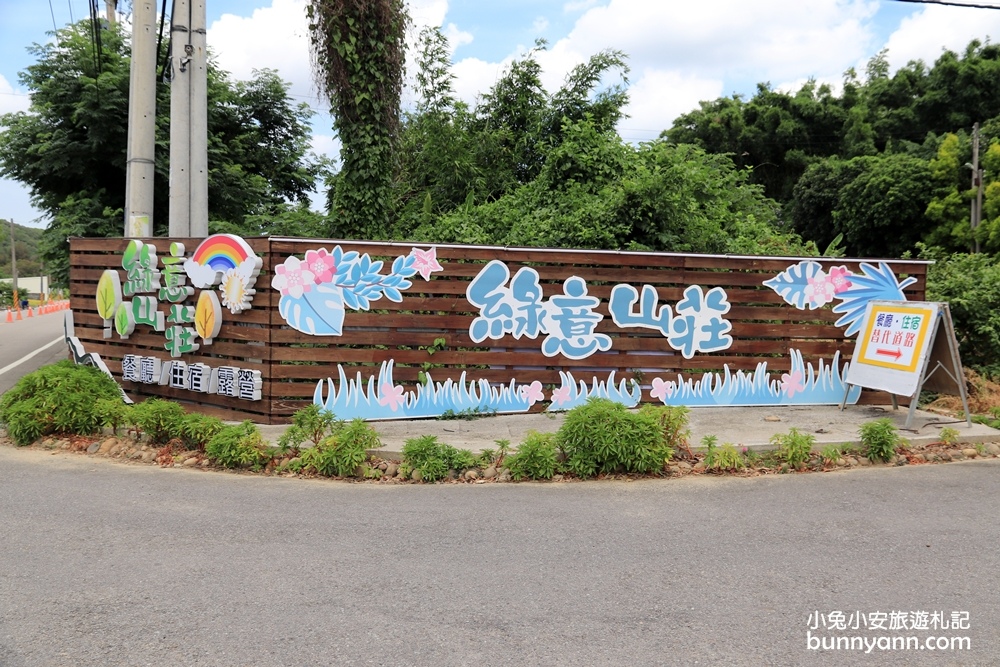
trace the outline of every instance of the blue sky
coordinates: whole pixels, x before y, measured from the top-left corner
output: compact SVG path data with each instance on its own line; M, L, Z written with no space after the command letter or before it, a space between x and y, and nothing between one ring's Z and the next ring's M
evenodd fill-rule
M887 47L893 68L917 58L931 64L944 48L961 51L971 39L1000 35L1000 12L879 0L653 0L409 0L415 35L420 25L440 25L451 40L457 93L470 102L488 89L512 59L529 48L539 36L548 40L548 49L539 56L547 89L555 90L572 67L603 48L617 48L629 54L631 102L618 130L627 141L643 141L657 136L678 115L696 107L699 101L736 93L752 94L758 82L767 81L779 89L793 89L811 77L837 85L849 66L862 70L867 59ZM209 28L208 42L220 66L239 78L248 78L253 68L274 67L292 86L291 93L321 113L314 119L313 150L335 156L339 145L311 80L304 13L305 0L207 0ZM29 98L18 82L18 72L33 62L25 47L49 39L45 32L88 16L88 0L0 0L0 113L28 109ZM0 218L13 218L17 223L45 226L21 184L0 180Z

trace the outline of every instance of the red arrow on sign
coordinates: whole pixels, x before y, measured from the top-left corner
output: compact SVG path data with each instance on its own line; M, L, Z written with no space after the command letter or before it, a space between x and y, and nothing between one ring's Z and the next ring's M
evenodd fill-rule
M876 354L885 356L894 357L897 361L902 355L901 349L897 348L896 350L876 349Z

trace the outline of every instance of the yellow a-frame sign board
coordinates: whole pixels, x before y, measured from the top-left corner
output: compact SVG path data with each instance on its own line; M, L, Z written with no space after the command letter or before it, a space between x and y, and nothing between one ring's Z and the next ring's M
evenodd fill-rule
M961 396L967 422L971 427L963 373L948 303L892 301L873 301L868 304L863 325L857 339L846 380L848 392L852 385L882 390L892 394L894 406L898 395L912 397L906 427L911 424L921 390L925 388L936 391Z

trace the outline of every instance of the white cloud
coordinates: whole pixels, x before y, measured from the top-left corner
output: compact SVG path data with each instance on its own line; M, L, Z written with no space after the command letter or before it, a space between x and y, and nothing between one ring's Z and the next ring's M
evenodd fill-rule
M597 4L598 0L574 0L564 4L563 9L564 13L571 13L589 9Z
M328 134L320 134L314 133L311 138L311 151L320 156L325 156L333 160L339 165L341 144L339 137Z
M454 53L456 49L463 45L472 44L474 37L470 32L460 30L454 23L449 23L442 32L448 41L451 53Z
M532 31L536 34L540 34L544 32L549 26L549 22L547 18L543 16L538 16L534 21L532 25Z
M698 101L736 92L752 93L757 82L803 81L810 77L833 83L839 81L844 70L877 51L871 23L878 8L876 0L755 0L703 0L697 3L661 2L652 3L645 0L612 0L600 5L591 0L565 3L564 12L585 10L567 36L558 40L538 56L545 88L556 91L572 68L603 48L625 51L632 72L628 112L632 117L621 124L627 139L648 138L670 126L675 117L698 106ZM467 101L488 90L510 60L527 50L522 44L500 63L490 63L471 58L455 63L460 96Z
M630 102L624 111L629 117L620 121L618 130L623 139L630 142L651 140L659 136L660 132L669 128L673 119L697 107L697 101L717 99L723 92L723 81L715 79L705 79L664 70L647 70L630 88Z
M872 34L867 25L878 5L870 0L758 0L751 3L744 0L706 0L696 3L650 3L639 0L612 0L608 5L593 8L581 17L566 40L585 47L588 52L602 48L618 48L628 53L636 68L676 69L703 75L733 77L746 76L783 80L803 75L821 75L831 70L842 71L841 63L852 63L861 55L870 51Z
M22 91L15 89L7 80L3 75L0 75L0 114L5 113L23 111L27 111L30 105L30 99L28 95Z
M277 70L283 79L291 84L290 92L298 96L314 97L316 93L310 68L308 27L304 0L273 0L271 7L258 8L247 18L226 13L208 27L207 43L220 67L229 72L237 79L249 80L254 69L268 68Z
M928 6L911 16L903 19L899 27L890 37L887 43L890 66L895 70L913 60L921 60L930 67L945 48L962 54L974 34L981 38L1000 35L1000 12L981 9L970 9L940 6Z

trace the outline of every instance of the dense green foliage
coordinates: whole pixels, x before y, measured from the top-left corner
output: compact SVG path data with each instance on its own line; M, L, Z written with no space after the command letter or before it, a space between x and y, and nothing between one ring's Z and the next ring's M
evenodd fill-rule
M954 322L963 364L974 367L993 377L1000 375L1000 258L985 254L948 254L925 250L923 256L937 260L928 273L928 296L930 300L947 302Z
M314 446L303 450L301 454L302 467L313 470L322 475L346 477L355 475L368 456L367 450L381 448L381 442L375 429L359 417L346 424L338 423L334 429L333 434L323 439Z
M39 250L39 245L42 229L27 227L14 223L14 239L18 273L20 277L41 275L42 271ZM10 278L12 274L11 269L11 252L10 243L11 239L10 222L6 220L0 219L0 278Z
M185 413L183 407L172 401L156 398L149 398L144 401L133 406L131 410L130 419L140 433L145 434L152 444L163 444L179 434L184 423Z
M95 407L100 399L120 399L120 390L112 379L97 369L87 366L78 366L69 361L62 361L24 376L0 398L0 422L4 423L11 439L18 445L28 445L41 436L49 434L92 434L102 426L100 416Z
M607 399L591 398L583 405L569 411L557 434L557 441L566 458L565 467L579 477L589 477L600 473L623 472L647 473L661 471L674 452L671 443L665 442L663 425L652 410L631 412L624 405Z
M176 431L173 435L180 437L185 448L189 450L205 450L208 442L225 427L224 422L219 418L197 413L189 413L180 418Z
M34 204L52 220L42 239L42 254L55 283L66 284L69 236L122 236L124 226L129 70L129 43L119 24L102 32L100 58L95 58L89 20L58 30L55 40L29 49L38 60L20 74L20 83L32 94L30 111L0 115L0 174L28 186ZM208 72L209 210L211 228L254 235L262 231L260 216L272 216L287 223L303 217L301 210L324 164L308 153L308 106L290 102L287 85L272 70L259 70L249 82L234 82L210 63ZM169 164L169 87L162 83L157 86L157 153L154 198L154 232L166 232Z
M476 465L476 459L469 450L459 449L439 441L436 436L426 435L405 440L402 452L404 465L410 470L419 472L422 480L426 482L433 482L445 478L449 472L472 468Z
M808 82L795 93L779 92L762 83L749 101L738 95L701 103L700 108L678 118L665 134L672 142L697 145L714 154L726 154L738 168L751 170L750 182L763 186L767 195L777 200L796 231L822 248L841 233L851 256L898 256L924 241L951 251L969 250L972 241L969 214L972 149L972 124L981 123L980 161L985 174L983 223L975 233L984 249L1000 251L1000 46L973 40L962 54L945 51L931 67L916 60L890 75L886 51L870 60L862 81L852 69L846 73L842 95L835 96L830 86Z
M867 457L872 460L887 461L895 455L897 447L900 443L900 437L897 429L892 420L888 418L882 418L862 424L860 431L861 441Z
M711 155L694 146L679 146L660 140L637 146L625 143L614 130L628 100L626 54L613 50L601 51L573 69L560 89L550 94L541 84L538 57L542 42L510 66L473 108L456 100L451 84L446 40L438 31L424 31L417 78L419 99L416 110L405 118L401 140L394 237L427 242L460 242L504 245L783 254L816 254L816 250L779 226L778 208L727 156Z
M238 425L225 426L209 440L205 448L206 455L224 468L244 468L259 469L270 459L262 436L256 425L248 420Z
M815 445L816 439L812 434L800 432L796 428L792 428L787 434L775 434L771 439L771 444L776 447L778 457L792 467L802 466L808 460Z
M277 445L283 451L298 448L307 442L313 445L317 445L333 434L340 425L333 413L312 402L307 406L295 412L292 418L292 423L279 439Z
M504 461L513 479L519 481L523 479L551 479L555 472L557 464L556 434L552 433L543 434L535 431L529 431L515 453L506 457Z

